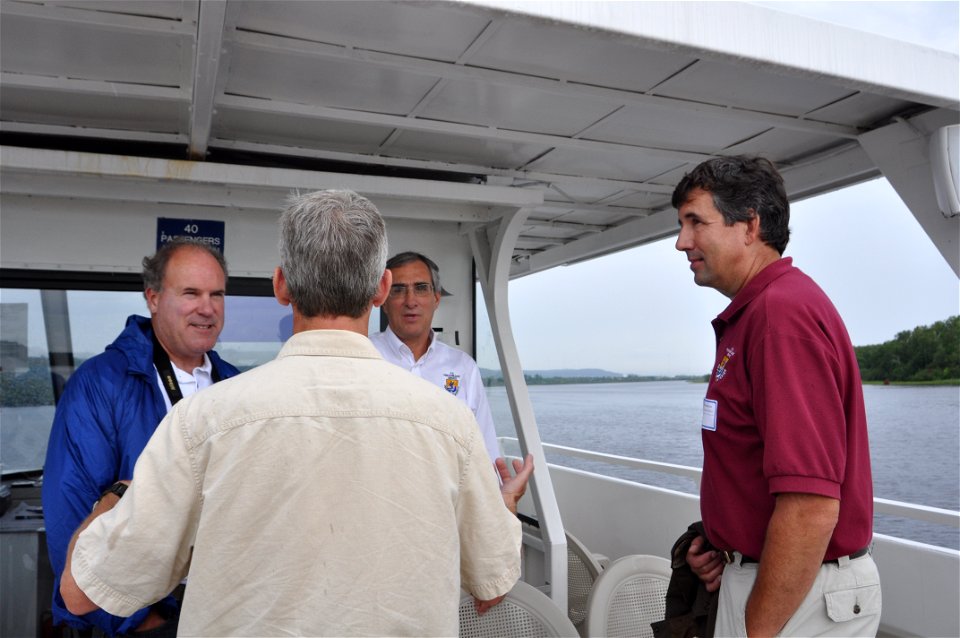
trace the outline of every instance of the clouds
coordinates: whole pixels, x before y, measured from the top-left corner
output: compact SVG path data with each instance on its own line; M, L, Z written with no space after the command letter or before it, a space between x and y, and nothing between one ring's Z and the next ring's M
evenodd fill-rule
M685 257L675 250L672 238L597 259L536 274L513 281L509 292L511 319L522 364L527 369L600 367L617 372L643 374L706 374L713 364L714 336L710 322L729 302L715 290L696 287ZM827 292L845 321L855 346L891 340L898 332L938 321L960 312L960 282L885 179L879 179L793 204L791 220L792 237L786 253ZM482 367L498 367L481 302L478 306L478 358Z

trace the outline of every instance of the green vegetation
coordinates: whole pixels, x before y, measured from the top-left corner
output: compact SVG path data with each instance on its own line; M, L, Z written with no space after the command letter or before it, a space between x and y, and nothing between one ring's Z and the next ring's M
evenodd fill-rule
M854 347L864 382L931 384L960 383L960 316L954 316L944 321L898 333L893 340L881 344Z

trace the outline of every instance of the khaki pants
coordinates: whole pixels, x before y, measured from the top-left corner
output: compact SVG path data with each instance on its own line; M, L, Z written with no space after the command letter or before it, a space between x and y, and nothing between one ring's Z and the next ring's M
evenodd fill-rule
M837 564L829 563L822 565L813 585L800 606L778 635L783 636L875 636L879 627L881 611L881 594L878 570L870 554L855 559L841 558ZM726 566L722 576L715 636L720 637L746 636L745 621L745 607L756 578L758 565L754 563L741 565L739 553L735 562Z

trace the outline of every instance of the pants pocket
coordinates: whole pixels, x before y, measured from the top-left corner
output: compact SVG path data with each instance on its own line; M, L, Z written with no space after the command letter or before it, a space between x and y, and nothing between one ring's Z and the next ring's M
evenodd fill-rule
M880 614L881 608L881 589L879 583L832 592L824 593L827 614L832 621L839 622L844 622L870 615Z

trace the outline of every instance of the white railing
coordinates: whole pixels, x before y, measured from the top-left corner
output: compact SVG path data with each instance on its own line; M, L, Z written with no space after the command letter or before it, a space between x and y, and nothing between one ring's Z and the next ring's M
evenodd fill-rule
M566 456L626 467L634 469L651 471L688 478L694 482L699 490L702 470L695 467L637 459L629 457L596 452L565 446L543 443L544 450ZM939 508L879 498L874 498L874 514L889 515L960 528L960 512ZM517 439L513 437L499 437L502 446L506 444L516 447Z

